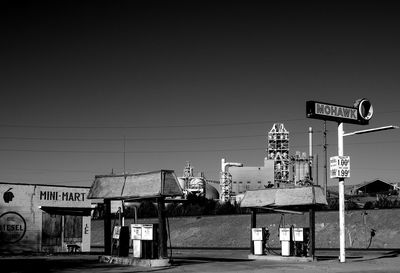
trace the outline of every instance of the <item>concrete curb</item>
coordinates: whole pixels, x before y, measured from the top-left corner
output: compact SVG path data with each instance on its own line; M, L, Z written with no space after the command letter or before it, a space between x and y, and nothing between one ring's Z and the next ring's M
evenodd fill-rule
M104 263L127 265L146 267L169 267L170 263L169 259L139 259L131 257L121 257L102 255L103 256L99 256L99 262Z
M251 260L265 260L283 262L291 262L295 263L302 262L312 262L314 261L312 257L294 257L292 256L288 257L276 255L257 255L249 254L248 257Z

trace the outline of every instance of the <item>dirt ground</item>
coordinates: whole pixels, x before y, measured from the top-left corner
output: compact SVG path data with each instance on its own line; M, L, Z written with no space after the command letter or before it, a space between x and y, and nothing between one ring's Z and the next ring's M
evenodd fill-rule
M400 258L397 251L348 251L346 254L346 263L340 263L337 259L338 253L334 251L327 251L317 252L317 260L313 262L294 262L249 260L248 257L248 251L242 250L174 250L172 254L171 266L159 268L143 267L104 263L100 263L98 255L77 254L71 255L23 256L4 256L0 257L0 267L4 273L18 272L22 273L29 272L45 272L82 273L114 272L118 273L133 272L228 272L246 273L251 272L259 273L264 272L287 273L305 272L314 273L326 272L331 273L364 272L368 273L383 272L391 273L399 272L400 264Z
M212 216L192 217L170 218L169 223L170 235L172 246L177 247L249 247L250 225L250 215L234 215L232 216ZM390 210L368 210L346 211L346 248L368 249L383 248L391 249L400 247L400 210L396 209ZM316 212L316 248L339 248L339 237L338 212L334 211ZM280 243L278 235L279 226L288 226L292 225L300 227L308 227L308 214L301 215L279 214L258 214L257 219L257 227L267 227L271 233L269 244L271 247L280 248ZM92 223L92 246L103 246L103 220L94 220ZM157 221L157 219L140 219L140 222L145 223ZM133 222L131 218L124 221L127 225ZM374 229L374 236L371 238L371 230Z

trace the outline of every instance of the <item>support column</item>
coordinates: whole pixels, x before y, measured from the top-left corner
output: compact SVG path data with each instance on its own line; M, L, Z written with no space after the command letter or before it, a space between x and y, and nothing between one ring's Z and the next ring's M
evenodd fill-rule
M112 242L111 238L112 234L111 225L111 200L109 199L104 199L104 254L107 255L111 255L112 251L111 246L112 248Z
M344 263L345 261L345 206L344 185L344 178L339 178L339 184L338 188L339 194L339 222L340 236L339 240L340 244L340 254L339 258L340 262ZM343 156L343 149L344 151L343 144L343 123L339 123L338 128L338 156Z
M251 208L251 218L250 235L250 246L251 254L254 254L254 245L252 239L252 228L256 228L256 210L255 208Z
M168 258L167 245L167 238L166 221L165 202L164 198L160 197L161 198L157 198L158 217L159 225L158 233L159 239L159 246L158 248L159 258Z
M309 178L310 180L314 185L312 169L313 161L313 132L312 127L309 127L309 160L308 164Z
M314 208L310 208L309 211L309 216L310 234L310 255L314 261L315 257L315 212Z

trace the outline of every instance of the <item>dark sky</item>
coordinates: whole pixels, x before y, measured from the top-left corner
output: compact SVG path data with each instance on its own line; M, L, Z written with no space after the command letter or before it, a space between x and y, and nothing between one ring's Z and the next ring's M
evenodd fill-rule
M322 135L323 121L305 118L305 101L314 100L351 106L356 99L366 97L374 104L374 115L369 126L345 125L345 132L400 123L399 91L400 83L400 19L397 7L372 1L355 4L322 3L318 4L293 3L284 1L234 1L229 3L200 1L37 1L3 1L0 5L1 54L0 109L0 181L73 185L90 185L95 175L125 170L131 172L172 169L180 176L186 161L190 161L197 172L203 171L209 179L218 179L221 158L251 166L263 165L267 134L275 122L282 122L290 133L290 148L293 155L297 150L308 152L308 127L314 128L314 152L318 154L321 182L323 169ZM358 183L378 178L394 182L400 180L398 155L400 151L399 130L345 138L345 155L351 156L352 176L347 183ZM337 155L337 123L328 122L328 156Z

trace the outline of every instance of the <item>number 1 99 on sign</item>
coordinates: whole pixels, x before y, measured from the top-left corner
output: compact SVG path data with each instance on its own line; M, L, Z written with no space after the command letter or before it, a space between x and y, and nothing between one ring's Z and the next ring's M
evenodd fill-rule
M350 176L350 157L346 156L336 156L330 158L330 178L349 178Z
M351 177L350 176L350 170L342 169L338 171L338 177L345 178Z

